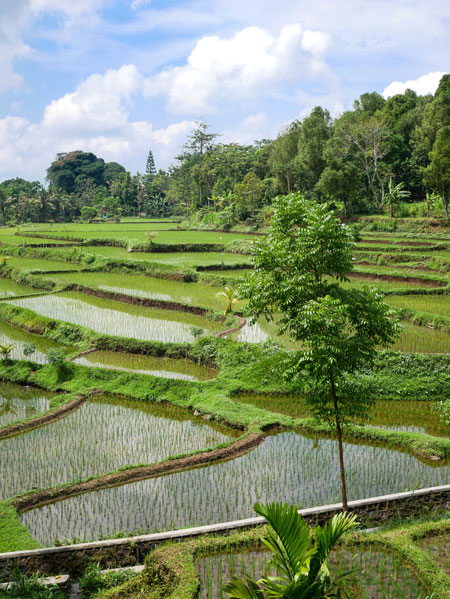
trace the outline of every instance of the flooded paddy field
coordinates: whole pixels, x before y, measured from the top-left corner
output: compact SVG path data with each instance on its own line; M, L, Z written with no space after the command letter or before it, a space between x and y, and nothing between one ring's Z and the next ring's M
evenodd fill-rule
M64 293L33 298L25 298L11 301L10 303L32 310L41 315L84 326L100 333L145 340L154 340L166 342L192 342L194 338L192 327L198 327L210 332L222 329L221 322L211 321L202 316L173 310L163 310L126 304L121 302L94 297L79 293Z
M28 387L8 383L0 382L0 428L35 416L48 410L50 400L56 394L27 386Z
M328 563L331 575L336 577L346 573L351 572L350 576L342 580L341 587L345 591L347 599L384 599L388 597L392 599L417 599L421 590L418 580L398 559L392 555L378 551L359 548L355 549L340 548L332 552L329 558ZM226 599L226 595L223 591L223 587L234 575L244 580L247 575L256 581L262 576L276 576L277 572L267 564L271 554L261 549L251 551L229 552L216 555L206 556L196 560L196 566L201 582L200 599Z
M68 353L75 348L68 346L64 346L39 335L33 334L16 327L9 325L0 319L0 344L7 345L14 344L14 348L11 354L11 359L20 360L30 360L40 364L44 364L46 360L46 355L49 350L59 348ZM35 349L34 353L27 357L24 352L26 345L33 345Z
M91 288L98 289L113 293L119 293L136 297L149 298L164 301L170 301L190 305L203 307L208 309L223 310L225 301L216 295L221 289L200 283L190 283L140 275L134 275L100 272L86 273L67 273L51 275L52 279L64 285L72 284L84 285Z
M222 463L81 495L26 512L20 517L23 523L37 540L44 545L52 545L56 539L68 538L93 539L113 536L118 530L126 534L137 530L151 532L246 518L253 515L252 507L255 502L284 501L303 507L327 504L339 501L340 493L337 442L329 439L308 438L293 431L267 437L263 444L244 456ZM426 463L409 454L381 447L344 443L349 499L356 499L448 483L450 465L445 463Z
M109 351L97 351L78 358L73 363L93 367L98 367L137 373L142 374L147 374L165 378L195 381L204 381L214 379L217 375L217 371L204 365L200 365L190 360L150 356Z
M410 353L446 353L450 351L450 332L416 325L408 322L401 322L403 329L400 336L389 348L394 351L400 351ZM301 343L290 340L287 334L280 336L277 335L277 325L273 322L268 322L261 318L253 325L248 323L237 333L233 335L235 339L242 342L255 343L265 342L269 339L273 339L287 349L301 349Z
M91 399L74 412L61 419L26 433L0 441L0 478L2 482L0 493L2 499L37 488L47 488L61 483L76 482L88 477L107 473L129 465L148 464L160 461L171 456L213 446L231 439L235 432L230 429L194 416L189 411L150 402L130 401L103 396L95 399Z
M373 426L408 432L419 432L442 437L450 437L450 426L441 421L435 411L437 402L425 400L376 400L372 405L369 416L363 423ZM250 394L246 393L232 396L233 400L238 403L244 403L273 412L283 414L295 418L304 418L312 416L311 410L305 399L298 395L266 394Z

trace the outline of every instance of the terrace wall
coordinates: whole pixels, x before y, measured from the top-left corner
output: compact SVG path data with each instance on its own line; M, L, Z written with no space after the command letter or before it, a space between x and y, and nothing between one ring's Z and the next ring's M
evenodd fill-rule
M7 580L10 572L15 562L24 573L39 572L43 574L56 574L67 573L75 576L82 571L90 560L99 561L103 567L130 566L141 563L148 552L167 541L179 541L207 534L224 534L239 530L243 530L264 524L264 519L260 517L148 535L41 549L0 554L0 579ZM441 511L450 507L450 485L447 485L353 501L349 502L349 510L359 515L361 521L381 523L391 518L405 518L423 511ZM342 504L334 504L299 510L305 519L312 525L322 524L342 509Z

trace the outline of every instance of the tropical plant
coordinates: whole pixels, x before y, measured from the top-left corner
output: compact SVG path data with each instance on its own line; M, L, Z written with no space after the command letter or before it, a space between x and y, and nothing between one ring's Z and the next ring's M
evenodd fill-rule
M318 526L313 532L295 507L287 504L273 503L266 506L257 503L253 506L257 514L265 518L269 525L265 531L262 540L264 544L273 554L268 564L275 569L277 576L263 576L260 580L256 581L247 576L246 583L235 577L225 585L224 590L231 599L325 599L340 596L338 583L345 574L333 579L327 565L327 559L331 551L343 534L356 524L356 516L345 513L336 514L324 527Z
M410 192L404 189L404 184L405 183L401 182L396 185L394 185L392 177L388 181L388 189L384 199L385 203L389 206L390 216L394 218L395 206L403 199L405 199L411 195Z
M15 348L17 346L13 343L8 345L6 344L0 344L0 354L2 358L3 363L6 364L10 361L9 360L11 354Z
M237 303L237 292L233 287L225 286L224 290L216 294L216 297L225 299L227 303L222 317L226 317L229 312L232 312L232 308L233 304Z

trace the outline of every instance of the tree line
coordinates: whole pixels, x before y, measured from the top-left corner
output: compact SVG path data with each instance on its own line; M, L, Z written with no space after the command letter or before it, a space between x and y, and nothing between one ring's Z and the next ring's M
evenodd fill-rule
M17 178L0 183L0 225L11 222L88 220L126 216L158 217L193 214L207 223L226 227L238 222L259 223L271 212L272 201L276 196L297 191L320 202L328 199L344 215L390 212L391 216L398 215L401 203L411 206L410 214L421 216L445 215L447 219L450 190L450 75L444 75L434 95L419 96L412 89L386 99L376 92L362 94L347 111L333 119L328 110L317 105L305 119L292 121L274 140L264 139L248 145L220 143L220 135L211 131L206 123L198 122L170 167L156 170L152 150L148 154L145 173L133 175L117 162L107 162L90 152L76 151L58 154L47 170L47 186Z

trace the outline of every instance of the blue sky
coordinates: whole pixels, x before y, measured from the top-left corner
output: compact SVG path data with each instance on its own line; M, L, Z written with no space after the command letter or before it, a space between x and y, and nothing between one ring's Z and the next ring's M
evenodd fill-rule
M58 152L78 149L94 152L108 161L118 161L133 172L144 170L148 150L152 148L157 167L168 166L197 120L205 120L224 142L250 143L256 139L275 136L289 121L306 116L314 105L326 106L335 116L352 105L353 100L368 90L390 95L411 87L419 93L434 93L441 74L450 71L450 3L446 0L314 0L243 0L0 0L0 180L17 176L45 181L45 170Z

